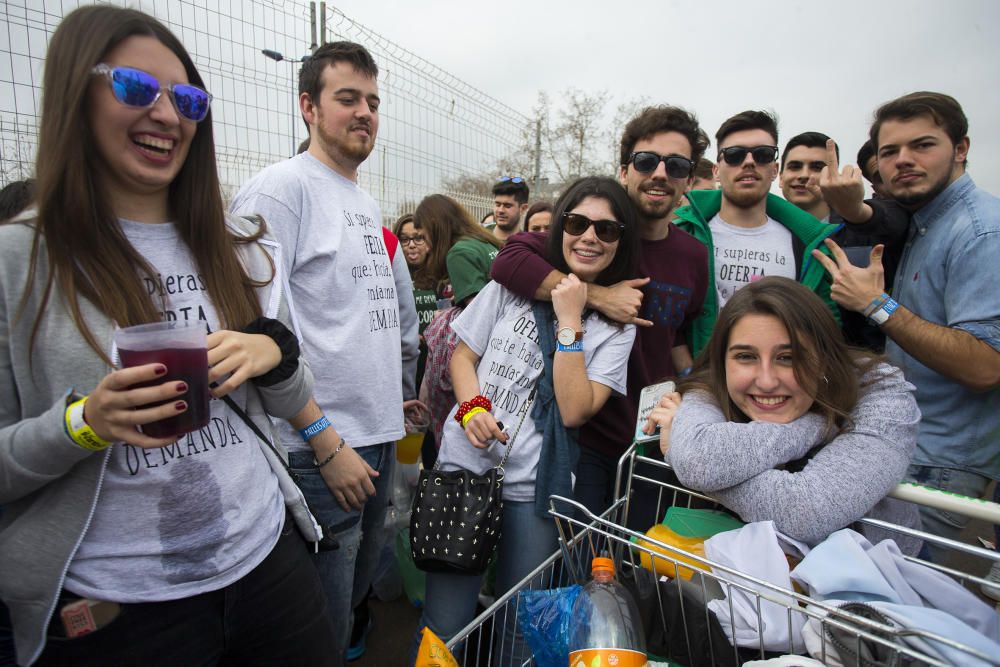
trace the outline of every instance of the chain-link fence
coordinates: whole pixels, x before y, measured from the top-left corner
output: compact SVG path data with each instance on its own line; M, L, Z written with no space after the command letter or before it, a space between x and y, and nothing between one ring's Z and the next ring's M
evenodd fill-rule
M214 97L213 111L220 176L226 197L232 196L245 180L268 165L288 157L307 135L296 100L298 60L310 53L315 25L326 26L326 40L347 39L366 45L380 67L381 125L375 150L359 171L361 184L380 202L387 225L403 212L411 211L424 195L443 191L466 175L496 174L497 165L520 149L528 119L520 113L353 20L331 6L299 0L146 0L111 3L140 9L161 19L187 47ZM6 0L1 6L3 26L0 30L0 185L33 175L44 58L49 37L65 14L87 2L83 0ZM451 191L475 216L485 213L491 203L481 194ZM261 53L264 49L284 55L278 62Z

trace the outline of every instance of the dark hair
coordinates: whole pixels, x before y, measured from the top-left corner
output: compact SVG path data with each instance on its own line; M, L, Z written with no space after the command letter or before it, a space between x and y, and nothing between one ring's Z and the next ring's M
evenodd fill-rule
M867 165L870 160L876 156L872 141L868 138L861 146L857 154L857 164L866 180L872 183L872 174Z
M424 261L420 266L412 266L407 262L408 267L413 284L415 289L436 289L436 284L429 277L426 270L427 262L426 255ZM392 230L396 237L400 237L403 226L408 223L413 224L415 228L414 213L407 213L400 216L395 223ZM400 240L400 250L403 244Z
M448 252L456 242L463 238L473 238L492 245L498 249L502 247L502 242L474 221L466 209L454 199L442 194L434 194L426 197L419 203L413 215L413 221L416 228L425 231L431 246L425 265L428 277L435 286L448 279L446 259Z
M512 180L501 180L496 182L491 190L494 196L500 195L505 196L513 196L515 200L518 204L526 204L529 198L529 188L526 181L522 177L521 181L516 183Z
M747 110L734 115L723 122L716 134L716 147L721 150L723 140L730 134L741 131L758 129L763 130L773 137L776 146L778 142L777 117L770 112L755 110Z
M714 171L715 164L709 159L703 157L698 160L693 173L693 177L700 179L707 179L714 180L715 176Z
M878 137L881 126L885 121L893 119L908 120L921 116L930 116L936 124L944 129L955 146L968 135L968 121L960 104L952 97L942 93L920 91L908 94L885 103L876 110L869 137L877 154L878 148Z
M153 37L180 59L190 83L204 88L204 82L181 42L157 19L136 10L96 4L74 10L64 18L51 37L46 56L36 169L38 219L26 282L29 286L36 280L43 237L50 271L39 279L48 281L31 330L34 340L55 284L86 343L109 364L104 345L96 340L81 314L80 300L87 300L122 327L159 320L162 304L155 304L138 277L153 275L152 268L127 240L119 225L107 188L95 175L102 173L91 125L102 121L88 113L93 67L121 42L133 36ZM198 123L185 161L169 187L168 200L172 222L205 279L208 295L225 327L239 330L262 314L254 289L261 284L248 278L234 247L257 240L265 227L252 237L236 237L227 230L216 161L211 108L204 120Z
M319 98L323 85L323 73L328 66L332 66L339 62L347 62L358 72L374 79L378 77L378 69L371 55L365 47L357 43L346 41L326 42L316 49L305 61L299 71L298 88L300 94L307 93L314 102Z
M795 147L802 146L809 148L826 148L826 143L831 137L821 132L810 131L797 134L789 140L782 151L781 160L780 171L784 170L788 153ZM839 146L835 142L835 151L839 162L840 157Z
M553 204L547 201L540 200L532 204L528 209L524 217L523 228L526 232L529 228L529 222L531 217L538 213L545 212L551 213L553 210Z
M11 182L0 191L0 221L5 221L18 215L31 204L35 196L35 180L30 178Z
M858 402L860 378L880 360L874 353L849 348L838 325L827 306L814 292L792 279L769 275L736 291L720 312L709 341L695 363L694 373L679 384L682 392L697 388L712 395L729 421L748 422L748 418L732 401L727 391L726 361L731 332L738 322L748 315L767 315L777 318L788 331L794 363L793 370L798 384L813 397L812 411L825 417L829 426L836 426L842 429L850 428L850 413Z
M633 205L624 187L615 179L591 176L579 179L570 185L555 203L551 222L548 232L547 258L554 269L569 274L570 270L563 254L563 215L591 196L602 199L609 204L616 220L625 224L625 229L619 241L615 255L610 265L601 272L593 282L605 286L635 277L639 253L639 234L637 218Z
M700 127L696 115L682 108L668 105L646 107L626 124L620 143L620 157L619 164L624 167L628 164L629 157L638 141L651 138L658 134L666 132L677 132L685 136L691 148L691 161L697 165L709 146L709 137Z

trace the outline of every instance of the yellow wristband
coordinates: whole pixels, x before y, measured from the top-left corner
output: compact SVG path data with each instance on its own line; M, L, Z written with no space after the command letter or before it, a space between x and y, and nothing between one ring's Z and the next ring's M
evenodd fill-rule
M64 422L66 432L78 446L91 451L101 451L113 444L100 438L84 420L84 406L87 396L71 404L66 408Z
M483 413L487 412L484 408L480 407L474 407L467 412L462 418L462 427L465 428L468 422L472 416L478 413Z

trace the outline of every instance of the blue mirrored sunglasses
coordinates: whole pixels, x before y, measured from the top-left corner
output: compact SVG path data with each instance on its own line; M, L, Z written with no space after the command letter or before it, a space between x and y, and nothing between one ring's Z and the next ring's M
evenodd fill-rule
M517 176L513 177L509 176L503 176L496 182L500 183L504 183L508 182L516 184L520 184L526 182L524 178Z
M149 108L157 102L163 91L167 91L176 110L183 118L195 122L200 122L207 116L212 98L208 92L194 85L177 83L163 87L154 76L144 71L128 67L112 67L106 64L98 64L90 71L94 75L100 75L107 78L114 96L117 101L124 105L139 108Z

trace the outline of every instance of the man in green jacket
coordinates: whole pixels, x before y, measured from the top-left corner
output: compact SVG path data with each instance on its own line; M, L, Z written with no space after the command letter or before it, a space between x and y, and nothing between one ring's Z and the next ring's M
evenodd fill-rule
M719 311L737 289L766 275L780 275L794 279L811 289L825 301L839 324L839 312L830 297L830 278L821 265L810 256L813 248L829 253L822 241L836 231L838 226L825 223L768 191L778 174L777 122L772 115L762 111L744 111L726 120L717 132L718 162L715 169L722 190L696 190L688 193L689 205L677 210L675 224L708 247L709 285L701 315L694 320L688 341L694 355L699 354L709 339Z

